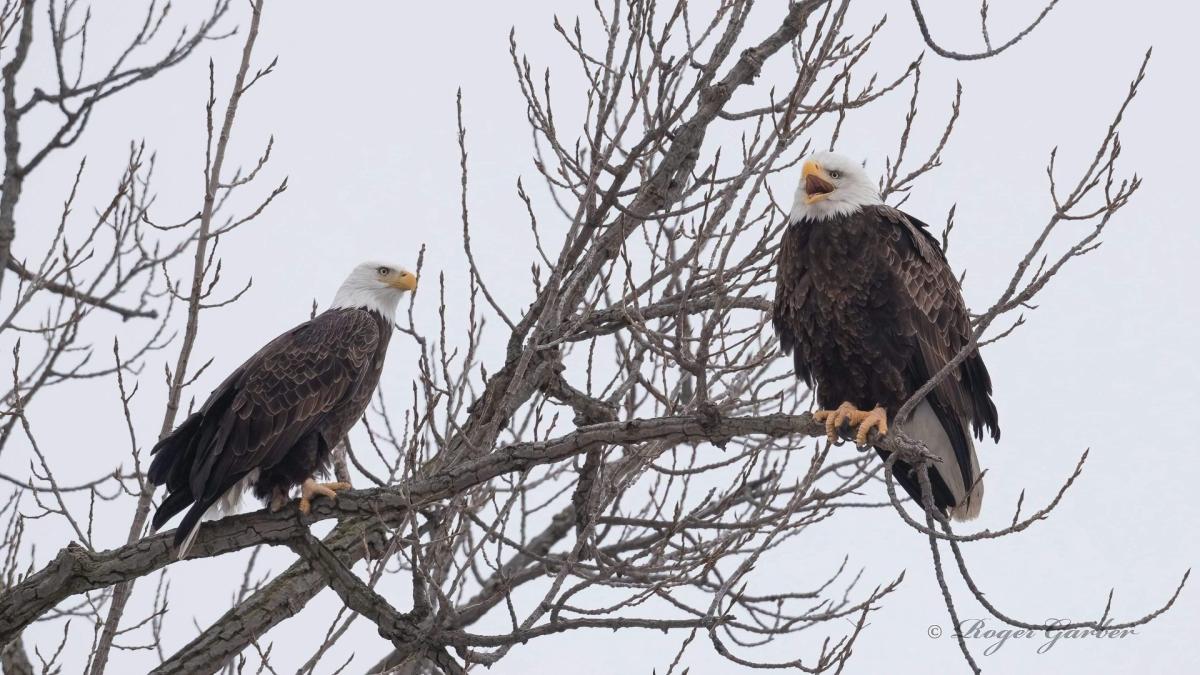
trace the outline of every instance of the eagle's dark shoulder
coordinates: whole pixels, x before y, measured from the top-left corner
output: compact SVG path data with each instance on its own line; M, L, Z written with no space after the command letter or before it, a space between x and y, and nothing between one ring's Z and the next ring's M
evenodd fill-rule
M915 254L923 262L934 268L943 267L949 269L940 243L931 232L927 224L895 207L881 204L864 207L855 217L861 220L871 222L878 226L886 227L888 231L883 239L892 246Z
M265 346L242 367L238 390L241 403L259 405L274 414L295 404L300 396L325 391L329 396L342 382L355 377L376 351L381 337L380 322L368 311L357 309L335 309L329 310L283 334Z
M378 349L382 333L379 319L373 313L359 309L331 309L298 326L269 343L244 365L232 408L239 418L245 420L258 416L285 416L288 425L303 422L328 411L343 398L355 383L366 375L368 363ZM265 438L247 438L245 450L252 452Z

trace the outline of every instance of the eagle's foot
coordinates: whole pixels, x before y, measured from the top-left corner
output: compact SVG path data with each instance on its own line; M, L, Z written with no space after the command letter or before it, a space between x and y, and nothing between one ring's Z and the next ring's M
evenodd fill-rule
M277 487L273 490L269 506L270 512L275 513L281 510L289 502L289 496L286 490Z
M818 410L813 415L814 420L824 423L828 439L830 443L835 443L838 439L838 431L843 423L851 418L855 415L860 415L863 413L849 402L844 402L836 410Z
M858 429L854 440L858 446L866 445L868 434L872 428L876 428L879 435L886 435L888 431L887 414L884 408L877 406L869 412L860 410L850 402L844 402L836 410L820 410L815 412L813 416L816 421L824 422L828 438L832 444L838 440L838 431L843 423L847 422Z
M318 483L311 478L305 480L301 486L301 497L298 508L301 513L307 515L311 510L311 502L317 496L322 496L336 500L338 490L346 490L352 487L349 483L342 482L324 483Z

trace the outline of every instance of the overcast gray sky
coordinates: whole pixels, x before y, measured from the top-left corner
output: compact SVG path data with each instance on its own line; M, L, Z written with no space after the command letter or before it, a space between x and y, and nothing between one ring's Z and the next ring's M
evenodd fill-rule
M1020 331L986 350L1004 431L1002 443L979 448L990 481L981 527L1003 526L1023 489L1027 507L1047 502L1085 448L1092 451L1085 473L1053 518L1019 536L972 546L966 552L988 597L1004 611L1031 620L1097 618L1114 586L1114 616L1135 617L1159 605L1200 556L1195 480L1200 464L1193 426L1198 419L1200 242L1195 199L1197 11L1191 3L1066 1L1022 44L990 61L958 64L927 55L922 110L930 115L914 140L927 146L947 111L956 78L965 86L962 118L940 168L919 184L905 209L939 225L952 204L958 203L950 263L968 271L964 293L976 308L994 299L1051 211L1043 166L1055 145L1065 173L1088 162L1147 47L1155 47L1149 75L1125 125L1123 166L1146 178L1143 189L1110 227L1103 246L1058 277ZM418 247L428 245L427 280L445 271L452 297L463 291L454 114L455 89L463 88L471 156L471 208L484 273L514 314L528 297L527 227L514 182L534 176L523 108L506 49L510 25L535 64L555 71L556 101L569 115L582 88L551 27L552 16L588 15L590 1L512 3L267 3L257 61L280 56L278 71L252 91L242 108L234 142L238 161L250 163L272 133L276 139L270 174L289 177L290 189L263 217L222 245L230 289L251 275L255 286L237 305L205 315L197 354L216 361L194 392L200 397L262 343L307 316L313 298L325 304L352 264L370 257L414 264ZM17 255L37 253L81 156L88 156L80 213L107 199L132 138L158 152L156 220L173 223L197 211L202 185L206 60L214 57L225 96L239 45L228 41L208 44L196 59L104 105L77 146L51 160L28 184L19 215ZM790 591L805 589L848 554L869 588L907 570L904 585L873 614L849 672L963 672L929 562L928 543L886 510L840 516L764 559L755 573ZM1169 614L1124 640L1063 640L1041 655L1042 638L1010 644L985 657L983 639L970 645L988 672L1187 672L1200 664L1193 627L1200 625L1200 600L1192 587ZM41 401L30 414L43 446L65 482L91 477L127 459L127 441L112 382L96 382ZM577 632L518 647L489 673L665 671L680 636ZM180 645L223 612L240 582L243 555L174 565L168 651ZM840 150L864 159L877 175L901 125L909 94L901 91L851 119ZM328 591L265 638L276 643L274 662L281 672L302 662L339 601ZM924 48L906 3L887 3L891 16L868 67L893 74ZM978 50L977 8L944 0L926 3L934 31L951 49ZM162 363L175 348L149 362L134 409L143 447L150 446L162 415ZM354 650L359 670L388 649L368 624L360 621L323 673ZM1036 2L994 2L991 33L998 40L1036 14ZM700 639L684 656L695 675L736 671ZM414 367L397 341L382 385L404 393ZM108 547L124 542L131 499L112 509L97 539ZM781 659L814 652L824 633L768 647L760 655ZM744 35L754 38L774 29L783 6L762 1ZM106 26L134 28L124 3L98 3L94 11ZM883 13L883 3L857 8L851 24L860 29ZM39 534L39 564L68 540L65 530L58 539ZM58 641L58 628L34 627L30 636L44 650ZM5 472L22 473L29 458L10 450L1 459ZM498 338L483 360L494 371L503 348ZM715 132L706 144L737 146L737 137ZM983 609L965 601L958 609L966 618L984 617ZM121 663L150 664L151 654L120 654ZM790 193L796 176L778 176L774 190ZM947 629L939 640L926 636L934 623ZM405 588L383 591L403 605ZM273 552L275 570L291 556ZM428 303L418 320L436 320ZM118 336L137 327L113 323Z

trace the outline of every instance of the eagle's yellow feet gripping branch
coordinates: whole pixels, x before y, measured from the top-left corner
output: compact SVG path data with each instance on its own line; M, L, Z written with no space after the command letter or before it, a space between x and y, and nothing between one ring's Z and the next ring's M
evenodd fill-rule
M877 406L869 412L862 411L849 402L844 402L835 410L819 410L812 415L817 422L824 422L828 438L831 443L836 442L838 437L838 430L844 422L848 422L857 429L855 440L856 444L861 446L866 444L869 432L872 428L876 428L879 435L886 435L888 431L887 413L884 408Z
M323 496L332 499L336 499L338 490L346 490L352 488L351 484L345 482L319 483L310 478L305 480L301 487L301 498L299 504L299 509L301 513L307 515L311 510L311 502L315 496Z

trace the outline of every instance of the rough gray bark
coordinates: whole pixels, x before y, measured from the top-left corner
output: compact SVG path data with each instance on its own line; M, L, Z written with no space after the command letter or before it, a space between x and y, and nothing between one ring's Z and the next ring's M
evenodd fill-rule
M34 668L28 657L22 640L18 638L6 644L0 651L0 672L4 675L34 675L38 672Z
M231 609L207 629L152 671L156 675L188 675L194 673L214 672L240 653L250 642L259 638L270 628L298 613L317 594L327 587L324 574L305 560L299 560L265 586ZM378 536L378 530L372 528L370 519L349 518L338 525L324 540L324 545L346 565L350 566L365 556L364 541L371 536ZM308 530L304 527L288 528L288 534L274 541L281 544Z

